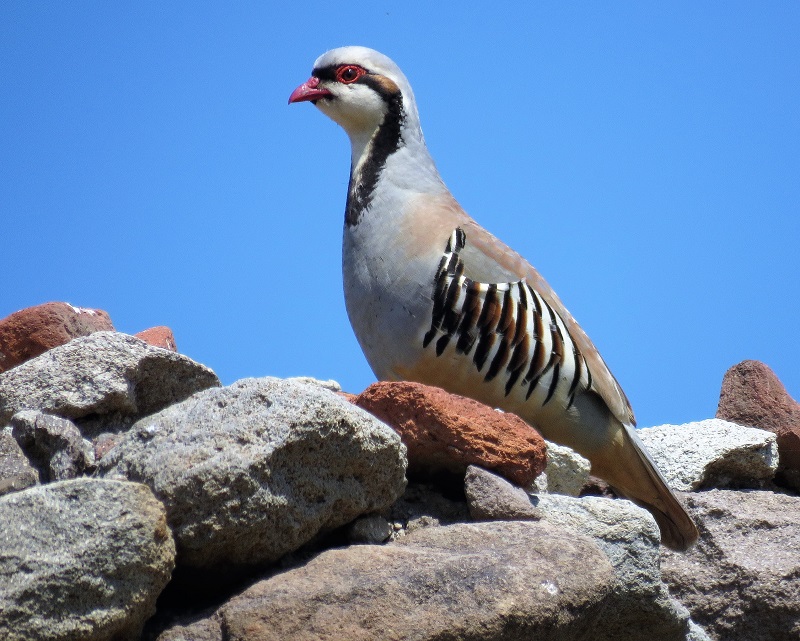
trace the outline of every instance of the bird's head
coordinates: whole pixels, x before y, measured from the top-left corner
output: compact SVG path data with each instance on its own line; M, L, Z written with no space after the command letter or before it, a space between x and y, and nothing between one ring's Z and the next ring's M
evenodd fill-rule
M314 64L311 78L296 88L289 97L289 103L310 101L325 114L344 128L352 140L370 138L381 125L390 112L404 124L418 127L418 118L410 85L399 67L390 59L377 51L365 47L349 46L329 51L318 58Z

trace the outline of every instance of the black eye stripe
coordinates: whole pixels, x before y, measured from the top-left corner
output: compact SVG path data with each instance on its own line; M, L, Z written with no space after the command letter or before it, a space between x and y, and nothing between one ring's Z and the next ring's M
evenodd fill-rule
M325 67L315 68L312 72L312 76L318 78L323 81L336 81L336 74L341 65L330 65Z

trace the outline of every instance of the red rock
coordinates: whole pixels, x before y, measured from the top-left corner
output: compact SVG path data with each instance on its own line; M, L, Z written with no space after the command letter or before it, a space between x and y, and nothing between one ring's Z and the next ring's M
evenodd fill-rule
M37 356L52 348L66 343L73 339L103 330L113 331L114 327L109 316L105 311L94 309L78 308L63 302L51 302L17 311L0 321L0 373Z
M800 490L800 405L789 395L781 382L770 368L762 362L748 359L730 368L724 375L716 417L743 425L768 430L776 434L779 453L778 479Z
M494 471L521 486L527 486L543 471L546 464L546 446L542 436L515 414L500 412L471 399L451 394L441 389L411 382L379 382L370 386L356 398L355 404L392 426L400 435L408 450L409 471L413 473L434 474L441 471L463 474L470 463Z
M173 352L177 352L177 348L173 332L169 327L163 326L157 326L142 331L134 335L138 338L155 347L166 349Z

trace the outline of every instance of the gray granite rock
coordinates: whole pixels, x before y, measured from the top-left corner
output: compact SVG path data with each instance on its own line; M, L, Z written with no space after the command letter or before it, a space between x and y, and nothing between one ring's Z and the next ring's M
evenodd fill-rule
M138 422L99 463L99 475L140 481L148 484L167 507L168 519L177 540L179 563L199 567L223 564L256 564L272 562L303 545L319 533L346 524L358 516L388 507L405 488L405 449L395 431L332 392L315 385L271 378L241 380L229 387L209 389Z
M10 429L0 429L0 495L25 489L38 483L39 472L32 466L14 438Z
M337 381L332 379L324 380L306 376L299 376L286 379L286 380L317 385L332 392L341 392L342 390L341 386Z
M156 598L169 580L174 565L175 547L166 522L164 509L146 486L133 483L83 478L35 487L0 497L0 637L6 641L29 641L43 639L51 641L133 641L139 638L143 624L155 611Z
M71 421L34 410L24 410L14 415L10 421L13 436L28 458L39 471L39 479L42 483L75 478L83 474L94 466L93 448L89 442L83 439L79 430Z
M639 434L666 479L674 489L685 491L714 488L748 488L759 487L772 480L778 465L778 452L775 435L768 431L738 425L719 419L710 419L682 425L666 425L638 430Z
M546 493L559 494L577 497L588 480L591 466L588 460L570 448L547 441L545 441L547 446L547 464L544 472L537 477L529 490L535 493Z
M210 369L174 352L150 346L140 339L121 333L103 331L73 340L0 374L0 425L4 425L13 415L22 410L38 410L72 420L78 425L84 436L93 436L105 431L118 431L130 425L133 421L186 398L196 391L219 385L219 380Z
M518 641L568 641L588 638L598 621L614 579L607 559L589 539L539 522L494 522L429 528L417 531L395 543L383 546L357 546L325 552L303 566L257 583L222 607L215 618L194 624L194 629L206 631L215 623L225 636L205 636L208 640L248 641L324 639L328 641L371 641L378 639ZM165 631L159 641L176 641L187 636L181 637Z
M686 495L686 503L701 532L698 545L686 553L675 553L662 548L662 573L671 591L690 610L693 619L706 628L713 639L721 641L768 641L800 638L800 501L800 497L761 491L713 490Z

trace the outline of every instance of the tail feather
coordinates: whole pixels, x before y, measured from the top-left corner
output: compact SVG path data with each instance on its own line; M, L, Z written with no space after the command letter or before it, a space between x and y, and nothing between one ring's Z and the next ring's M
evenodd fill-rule
M651 512L661 531L662 544L677 551L685 551L695 544L699 536L699 532L693 520L658 470L652 458L637 434L634 427L629 425L622 425L618 433L617 447L608 465L604 465L598 460L599 466L603 468L598 475L605 479L621 495Z

